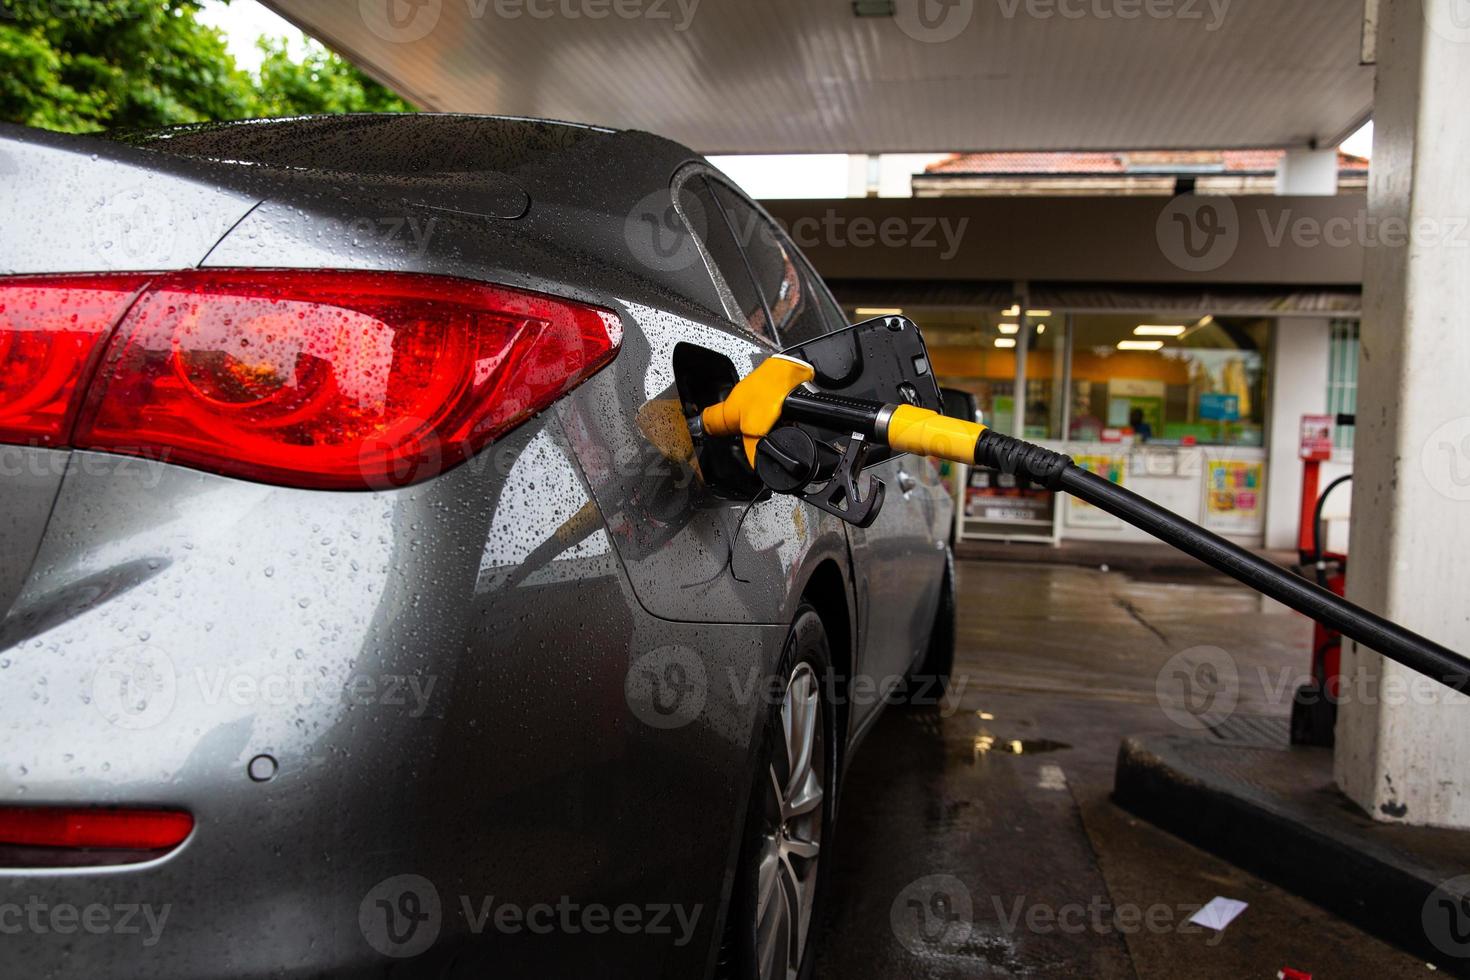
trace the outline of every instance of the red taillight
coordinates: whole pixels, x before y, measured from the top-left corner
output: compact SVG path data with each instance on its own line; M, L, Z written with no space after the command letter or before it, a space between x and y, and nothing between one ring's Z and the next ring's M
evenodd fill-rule
M3 288L28 301L23 316L45 325L41 345L23 328L0 334L0 441L34 441L152 457L239 477L301 487L329 489L383 488L413 483L447 470L573 388L614 358L621 340L621 321L607 310L524 291L435 276L359 271L201 270L156 277L116 330L88 391L77 386L104 331L127 307L131 292L103 293L89 280L46 291L46 281L14 280ZM60 329L84 305L91 331ZM67 420L77 401L83 403L68 441Z
M179 811L46 807L0 807L0 846L68 848L96 848L141 851L157 851L175 847L188 837L194 825L193 817L188 813Z
M65 444L78 391L111 327L121 317L147 277L94 275L90 276L32 277L0 280L0 442L55 446Z

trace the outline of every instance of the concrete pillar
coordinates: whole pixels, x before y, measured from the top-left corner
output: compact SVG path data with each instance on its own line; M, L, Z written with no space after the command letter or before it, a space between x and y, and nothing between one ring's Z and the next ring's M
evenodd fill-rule
M1266 482L1266 511L1265 544L1267 548L1295 550L1297 544L1303 467L1299 457L1300 419L1304 414L1321 414L1326 411L1330 350L1330 321L1323 318L1283 317L1278 322L1272 342L1268 472Z
M1301 148L1288 150L1277 172L1277 195L1305 195L1334 196L1338 191L1338 156L1336 148L1318 150L1314 149Z
M912 185L912 176L923 172L928 165L945 158L948 154L918 153L904 153L900 154L882 154L879 159L878 196L888 198L908 198L913 196Z
M848 198L864 198L878 195L881 172L879 155L871 154L849 154L848 159Z
M1470 184L1463 169L1470 156L1470 113L1465 112L1465 93L1470 91L1470 33L1458 29L1453 0L1381 0L1368 234L1373 237L1366 260L1349 577L1349 598L1461 652L1470 650L1470 609L1466 588L1470 559L1470 238ZM1470 701L1350 643L1345 655L1347 689L1338 719L1335 771L1339 786L1375 819L1470 829Z

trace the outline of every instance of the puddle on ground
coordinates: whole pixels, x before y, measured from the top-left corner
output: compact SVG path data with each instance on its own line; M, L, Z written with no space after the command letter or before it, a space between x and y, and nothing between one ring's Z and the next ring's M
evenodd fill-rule
M1012 755L1038 755L1072 748L1071 744L1043 738L1012 738L994 734L985 723L996 722L996 715L989 711L975 710L972 714L977 729L971 738L971 762L976 761L983 755L997 754Z
M1035 755L1072 748L1070 744L1046 739L1008 739L985 734L975 735L973 748L975 756L986 754Z

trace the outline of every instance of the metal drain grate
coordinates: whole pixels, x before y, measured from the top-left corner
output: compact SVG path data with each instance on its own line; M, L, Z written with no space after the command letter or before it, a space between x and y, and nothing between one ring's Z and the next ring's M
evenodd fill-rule
M1266 747L1288 747L1290 743L1290 721L1287 717L1235 715L1210 728L1211 733L1221 741L1236 744Z

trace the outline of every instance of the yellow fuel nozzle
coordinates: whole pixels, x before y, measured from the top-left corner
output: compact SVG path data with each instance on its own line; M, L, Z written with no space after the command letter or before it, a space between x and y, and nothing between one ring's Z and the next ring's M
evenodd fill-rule
M971 465L975 460L976 443L987 427L978 423L944 416L930 410L908 405L895 406L889 417L884 435L886 443L895 451L935 457Z
M898 452L934 456L967 464L975 461L976 442L986 427L977 423L946 417L930 410L910 405L884 405L844 399L832 400L808 394L793 394L800 386L816 377L811 364L779 353L768 358L735 386L725 401L705 409L701 419L705 433L715 437L740 436L750 465L755 466L757 446L787 413L795 421L818 421L837 428L849 427Z
M754 468L758 442L770 433L780 419L787 395L816 376L811 364L785 355L776 354L769 357L735 385L725 401L706 408L702 414L703 429L707 434L718 437L741 436L748 461Z

